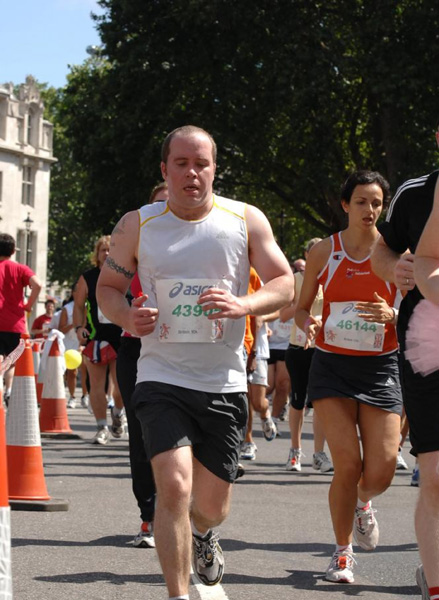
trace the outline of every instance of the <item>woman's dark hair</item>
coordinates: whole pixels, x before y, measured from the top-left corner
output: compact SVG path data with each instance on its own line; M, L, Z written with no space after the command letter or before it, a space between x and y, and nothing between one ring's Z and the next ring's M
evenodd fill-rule
M349 205L354 189L359 185L377 184L382 189L383 195L383 205L386 206L390 200L390 186L388 182L378 171L359 170L351 173L341 187L341 200L344 200Z
M10 235L5 233L0 233L0 256L9 257L14 253L15 249L15 242L14 238Z

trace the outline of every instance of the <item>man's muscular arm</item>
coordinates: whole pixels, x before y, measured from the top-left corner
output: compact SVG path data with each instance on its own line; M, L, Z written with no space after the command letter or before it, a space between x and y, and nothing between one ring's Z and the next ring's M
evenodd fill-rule
M415 285L414 280L414 270L413 268L414 256L408 252L401 255L395 252L388 246L381 235L375 244L371 257L372 268L375 274L382 279L394 283L401 291L407 291L413 289Z
M130 307L125 295L137 269L137 258L136 254L139 234L139 217L137 211L125 214L116 226L112 234L110 246L110 252L101 270L96 291L98 303L105 316L112 322L137 336L146 335L154 330L157 317L158 309L144 308L142 305L146 298L145 296L135 299Z

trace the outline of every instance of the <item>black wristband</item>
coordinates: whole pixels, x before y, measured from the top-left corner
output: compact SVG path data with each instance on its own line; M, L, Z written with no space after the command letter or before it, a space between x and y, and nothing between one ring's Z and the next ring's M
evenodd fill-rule
M77 330L84 327L81 325L79 325L75 327L75 332L79 331Z

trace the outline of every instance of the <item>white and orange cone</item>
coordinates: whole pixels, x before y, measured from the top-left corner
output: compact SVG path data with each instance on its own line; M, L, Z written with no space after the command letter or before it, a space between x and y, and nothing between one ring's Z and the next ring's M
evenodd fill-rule
M7 414L7 449L9 498L20 500L50 500L44 478L42 455L41 440L38 422L38 412L32 352L31 345L27 342L23 353L16 363L15 372Z
M51 344L47 358L45 369L39 421L40 423L40 430L43 437L52 436L74 437L76 438L80 437L73 433L69 424L67 412L64 379L65 363L64 358L60 350L58 338L56 337L50 342L45 342Z
M9 496L11 510L30 510L61 511L68 510L68 502L51 498L48 493L44 476L41 437L39 427L35 380L33 369L32 349L29 341L26 341L25 350L16 363L14 378L8 407L6 431L7 435L7 461Z
M5 429L5 414L3 404L3 374L0 372L0 600L12 600L11 550L10 511L8 496L8 484Z

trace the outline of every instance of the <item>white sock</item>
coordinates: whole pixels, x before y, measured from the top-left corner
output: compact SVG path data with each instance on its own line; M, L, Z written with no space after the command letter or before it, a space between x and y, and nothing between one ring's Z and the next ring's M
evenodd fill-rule
M360 509L364 509L369 508L370 501L365 502L361 501L358 497L357 504L357 508Z
M101 427L107 427L107 420L105 419L97 419L96 422L98 428Z
M191 527L192 533L198 537L203 539L209 534L210 530L209 528L206 532L202 533L198 531L193 522L191 518Z
M186 595L182 595L177 597L170 597L169 600L189 600L189 596L187 593Z
M124 412L124 408L120 409L115 406L113 408L113 415L117 416L121 416Z
M353 549L352 544L344 545L340 545L336 544L336 552L343 552L345 551L349 553L353 553Z

